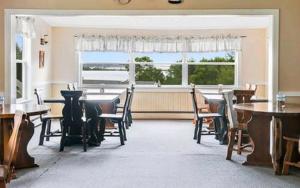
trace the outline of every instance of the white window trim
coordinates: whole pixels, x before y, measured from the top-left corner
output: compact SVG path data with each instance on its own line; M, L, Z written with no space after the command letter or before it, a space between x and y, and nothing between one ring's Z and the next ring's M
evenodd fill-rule
M20 60L16 59L16 54L15 57L15 66L17 62L18 63L22 63L22 71L23 71L22 75L23 79L22 98L17 98L17 94L16 97L16 103L22 103L25 101L26 101L30 100L31 96L30 94L31 88L31 63L30 65L31 59L31 39L27 38L28 37L23 37L23 43L22 60ZM15 86L15 95L17 91ZM16 74L15 76L15 81L16 83ZM16 53L16 47L15 49L15 55ZM14 84L18 85L17 84L17 83Z

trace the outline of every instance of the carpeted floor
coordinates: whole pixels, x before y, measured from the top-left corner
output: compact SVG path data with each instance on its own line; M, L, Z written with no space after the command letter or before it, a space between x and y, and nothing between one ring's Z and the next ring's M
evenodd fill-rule
M182 188L217 187L251 187L255 188L264 187L281 187L285 188L292 187L300 187L300 170L293 170L292 175L286 176L274 176L271 168L247 166L241 165L244 158L235 154L232 161L225 160L226 146L219 145L211 136L203 137L202 144L198 145L192 138L193 132L193 128L190 121L134 121L133 125L128 132L128 140L125 146L120 146L118 138L107 138L100 147L88 148L88 152L84 153L81 146L66 147L65 152L58 152L59 144L59 138L53 139L48 142L43 146L38 146L38 140L39 128L37 128L34 137L30 143L29 150L32 155L36 158L36 162L41 167L27 170L21 170L17 172L18 178L12 181L9 187L14 188L110 188L118 187L123 188L174 188L178 187Z

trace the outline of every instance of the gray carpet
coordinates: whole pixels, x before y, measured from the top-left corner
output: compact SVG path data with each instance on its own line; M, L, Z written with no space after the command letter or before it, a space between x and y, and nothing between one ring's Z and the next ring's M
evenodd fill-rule
M26 170L21 170L17 172L18 178L12 181L9 187L14 188L93 188L99 187L104 188L124 187L133 188L148 188L146 187L164 188L187 187L187 188L200 187L253 187L257 188L262 187L300 187L300 174L299 170L292 170L292 174L288 176L274 176L271 168L245 166L241 165L245 157L234 154L232 162L225 160L226 146L222 146L211 136L203 137L201 145L196 144L192 138L193 132L193 128L190 121L135 121L133 126L128 131L128 140L125 146L119 146L119 138L107 138L100 147L88 148L88 152L84 153L81 146L66 147L64 152L58 152L59 144L59 139L53 139L42 146L37 146L39 129L37 127L35 135L30 144L29 148L30 152L35 158L40 167Z

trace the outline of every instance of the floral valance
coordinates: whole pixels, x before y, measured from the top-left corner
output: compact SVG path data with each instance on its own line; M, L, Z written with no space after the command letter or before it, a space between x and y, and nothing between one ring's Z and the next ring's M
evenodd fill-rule
M24 36L30 38L34 38L36 37L36 33L34 23L35 22L34 18L25 16L16 16L16 33Z
M241 37L239 36L228 35L224 36L220 35L221 36L199 37L184 37L180 36L176 37L156 36L114 36L92 35L84 35L80 36L76 36L75 39L76 51L109 51L132 52L207 52L230 51L241 51Z

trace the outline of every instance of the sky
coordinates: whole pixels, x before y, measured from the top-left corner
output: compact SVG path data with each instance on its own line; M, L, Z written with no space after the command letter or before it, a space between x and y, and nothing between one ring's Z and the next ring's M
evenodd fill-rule
M99 62L108 63L124 63L129 62L130 57L128 53L118 52L82 52L81 54L81 58L83 62L91 62L95 63ZM136 57L149 56L155 62L166 63L170 63L175 62L182 59L182 57L181 53L137 53L133 55ZM188 59L192 58L198 61L204 57L208 59L213 58L218 56L221 57L225 56L228 52L212 52L208 53L187 53Z

